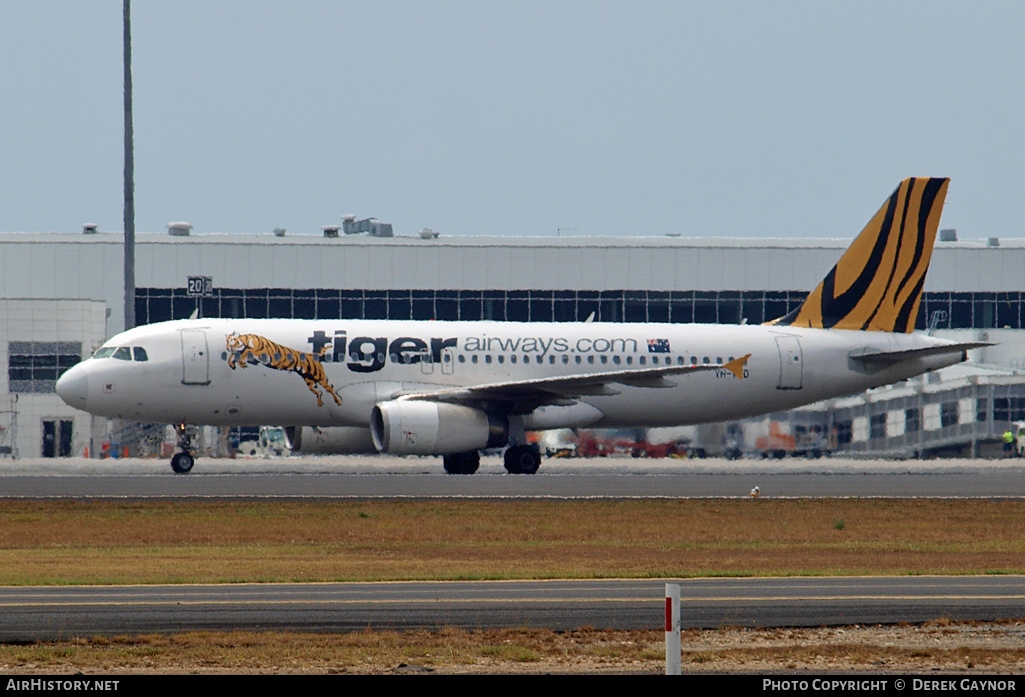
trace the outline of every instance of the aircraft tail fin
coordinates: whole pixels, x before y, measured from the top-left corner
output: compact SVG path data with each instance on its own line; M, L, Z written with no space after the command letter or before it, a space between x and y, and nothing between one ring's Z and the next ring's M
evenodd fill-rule
M908 333L914 329L923 287L935 240L942 208L949 182L949 178L908 178L901 183L859 235L833 268L799 308L769 324L799 327L828 328Z

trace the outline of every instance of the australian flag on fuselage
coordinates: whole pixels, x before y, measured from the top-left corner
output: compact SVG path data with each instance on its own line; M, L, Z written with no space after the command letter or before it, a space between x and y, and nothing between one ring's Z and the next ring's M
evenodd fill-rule
M668 339L647 339L648 353L670 353L670 344Z

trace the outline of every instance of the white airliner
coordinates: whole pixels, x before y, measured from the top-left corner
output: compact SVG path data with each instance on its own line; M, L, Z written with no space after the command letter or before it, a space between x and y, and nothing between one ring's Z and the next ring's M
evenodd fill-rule
M525 431L577 427L652 427L729 420L782 410L895 382L965 360L967 350L985 344L955 343L912 332L949 179L910 178L902 182L802 306L785 317L763 325L464 322L367 320L209 319L172 321L134 328L110 339L89 359L68 370L56 383L57 394L70 406L110 418L177 425L180 450L170 461L175 472L189 472L193 466L188 425L285 425L292 450L441 455L448 473L476 472L481 449L505 447L504 466L512 473L534 473L540 465L540 453L525 440Z

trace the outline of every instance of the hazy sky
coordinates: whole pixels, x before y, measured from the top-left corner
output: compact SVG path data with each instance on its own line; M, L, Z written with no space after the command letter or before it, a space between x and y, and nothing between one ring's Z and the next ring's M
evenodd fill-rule
M951 176L942 227L957 227L962 238L1025 236L1025 2L629 1L239 0L136 0L132 7L137 230L159 232L171 220L188 220L198 232L318 232L347 213L393 223L397 234L414 234L425 225L449 235L623 235L766 237L853 237L905 176ZM90 221L104 230L122 230L122 33L121 0L0 0L0 231L74 231Z

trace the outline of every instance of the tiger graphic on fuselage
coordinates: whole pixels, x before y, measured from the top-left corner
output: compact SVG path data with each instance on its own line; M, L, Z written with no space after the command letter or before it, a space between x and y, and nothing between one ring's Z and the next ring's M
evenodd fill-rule
M316 395L318 406L323 406L321 391L317 389L318 385L330 393L339 407L342 402L327 378L319 358L328 350L326 345L316 354L307 353L283 346L261 336L253 334L240 335L235 331L226 337L229 366L234 369L238 366L245 369L249 363L258 363L274 369L295 372L303 378L311 392Z

